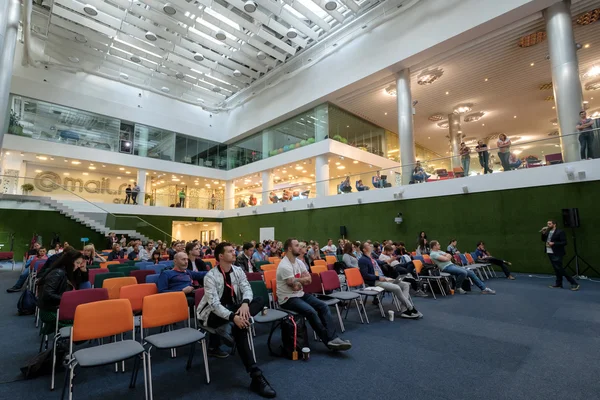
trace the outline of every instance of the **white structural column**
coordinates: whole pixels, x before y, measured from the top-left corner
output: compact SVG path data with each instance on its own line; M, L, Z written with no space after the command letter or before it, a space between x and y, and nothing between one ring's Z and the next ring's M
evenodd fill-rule
M315 164L316 188L316 196L318 197L329 196L329 167L328 160L326 155L320 155L316 157Z
M2 0L0 3L0 147L1 149L4 133L7 132L9 121L8 117L9 113L9 96L13 67L14 56L20 17L20 0Z
M554 96L561 138L561 144L564 162L570 162L580 160L578 138L576 127L579 120L579 113L582 109L583 99L576 48L572 25L572 20L569 0L563 0L552 5L543 12L546 23L549 53L552 71L552 77Z
M233 180L228 180L230 181L226 181L225 192L225 205L224 209L227 210L234 209L235 207L235 184Z
M262 137L262 159L265 159L269 157L269 152L274 149L274 132L269 129L265 129L263 132Z
M269 171L263 171L262 174L262 205L266 205L269 204L269 195L271 191L272 191L274 186L273 181L273 175L271 170L267 170Z
M314 116L316 119L314 125L314 138L316 142L323 140L329 135L328 128L328 104L322 104L314 108Z
M140 192L138 195L137 201L138 205L145 205L146 183L146 170L142 169L138 169L137 175L137 179L136 183L140 188Z
M398 129L400 156L400 161L402 165L401 180L403 185L409 184L412 178L412 170L414 169L415 157L415 145L413 127L413 109L410 78L410 71L408 68L397 73L396 79L398 122Z
M459 152L460 154L461 133L458 133L461 131L460 120L460 115L452 113L448 115L449 130L449 134L452 154L451 163L452 168L459 167L461 166L460 157Z

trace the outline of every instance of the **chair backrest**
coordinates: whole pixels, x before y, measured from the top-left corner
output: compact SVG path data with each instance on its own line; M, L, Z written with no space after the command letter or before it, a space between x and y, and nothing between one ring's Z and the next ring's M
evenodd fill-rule
M276 264L266 264L261 266L261 270L264 272L265 271L270 271L278 269Z
M104 280L114 278L120 277L124 277L124 274L120 272L107 272L95 275L94 282L94 287L97 288L102 288Z
M322 288L321 279L318 273L311 273L311 283L308 285L304 285L303 290L306 293L312 294L315 293L322 293Z
M278 257L268 257L269 262L272 264L277 264L279 263L281 259Z
M254 298L262 297L264 301L264 304L269 304L269 296L266 284L262 280L260 281L251 281L249 282L251 286Z
M120 287L120 292L119 297L129 300L131 304L133 312L138 312L142 310L142 306L144 297L151 295L157 294L157 285L150 283L143 283L141 284L132 285L124 286Z
M88 278L90 283L94 284L95 282L95 277L100 274L110 273L109 272L109 270L105 268L97 268L93 269L88 269Z
M100 267L103 268L108 268L109 265L120 264L120 261L113 260L115 261L109 261L101 263L100 262Z
M459 255L458 254L454 254L453 258L454 258L455 263L459 265L462 265L462 261Z
M464 254L459 254L460 259L463 265L468 265L469 263L467 259Z
M261 274L258 272L247 272L246 275L248 281L262 281L262 274Z
M322 272L327 271L328 269L326 265L315 265L311 267L311 271L314 273L319 274Z
M112 336L129 331L133 331L134 325L131 304L128 299L115 299L111 300L100 301L79 305L76 309L74 319L72 335L71 334L72 341L83 341Z
M415 266L415 270L417 274L420 274L423 267L423 263L421 260L415 259L412 261L414 266Z
M325 267L327 266L327 262L324 260L314 260L313 262L314 266L321 265L325 266Z
M424 257L421 255L417 255L413 256L414 261L415 260L418 260L422 262L423 263L425 263Z
M322 283L322 287L324 291L331 291L335 290L340 289L340 283L338 275L335 271L329 270L320 273L320 278Z
M145 282L148 283L152 283L156 285L157 285L160 274L150 274L152 275L147 275L146 278Z
M417 254L414 250L412 253L411 251L411 255L414 257L418 255Z
M206 263L204 264L210 265L210 268L214 268L216 265L216 261L213 257L213 259L204 259L202 260Z
M477 260L477 256L476 252L473 252L469 254L471 255L471 256L475 263L475 260Z
M118 277L114 278L104 279L102 287L107 289L109 294L109 299L118 299L120 295L120 291L121 287L129 285L137 285L137 280L133 277Z
M47 258L43 258L45 259L36 260L33 264L33 270L37 272L46 262L47 260Z
M131 271L130 276L132 276L136 278L138 284L146 283L146 277L149 275L155 274L156 273L152 270L133 270L135 271Z
M423 254L423 259L426 264L433 264L433 262L430 257L429 255L425 254L424 256Z
M189 319L189 310L187 300L185 294L182 291L176 292L161 293L144 297L142 309L142 329L164 326L172 324Z
M270 283L274 280L276 280L276 270L269 270L264 272L264 280L268 289L275 291L276 291L276 285L274 289Z
M119 266L121 267L117 268L116 272L120 272L124 273L125 276L131 276L131 272L138 270L140 270L140 268L135 266Z
M467 253L464 254L469 264L474 264L474 260L471 254Z
M336 261L337 263L337 259L336 256L325 256L326 262L328 265L335 264Z
M136 261L134 264L134 266L139 267L141 269L142 266L147 265L153 265L153 262L149 261Z
M122 272L118 270L124 267L124 265L122 264L111 264L107 266L107 267L110 272Z
M195 308L196 306L197 308L205 294L204 288L199 288L194 291L195 298Z
M364 281L358 268L349 268L344 270L344 273L346 277L346 280L348 287L361 287L364 285Z
M78 305L103 300L108 300L108 293L107 289L101 288L96 289L88 289L68 291L64 293L61 297L58 313L58 321L73 320L75 316L75 311Z
M277 294L275 289L274 291L271 292L272 298L273 298L273 302L277 302L278 300ZM269 282L271 282L271 286L276 288L276 278Z
M256 263L254 264L256 268L260 270L263 265L270 264L270 262L268 261L256 261L258 262L254 262Z

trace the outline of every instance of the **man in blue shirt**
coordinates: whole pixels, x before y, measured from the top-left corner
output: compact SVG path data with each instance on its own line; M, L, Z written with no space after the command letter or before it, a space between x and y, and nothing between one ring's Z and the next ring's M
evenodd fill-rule
M174 260L174 266L172 270L163 270L160 275L157 284L159 294L160 293L182 291L186 296L190 307L194 307L194 290L193 281L203 282L206 271L191 271L187 269L188 265L188 258L187 254L183 252L175 253Z

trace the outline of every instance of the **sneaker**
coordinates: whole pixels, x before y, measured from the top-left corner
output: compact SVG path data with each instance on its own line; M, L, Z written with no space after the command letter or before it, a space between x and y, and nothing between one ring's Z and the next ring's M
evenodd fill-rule
M574 291L578 291L580 289L580 285L578 284L574 284L576 285L571 285L571 289L569 290Z
M410 311L407 310L403 312L400 315L401 318L412 319L417 319L419 318L418 314L414 314Z
M428 294L424 292L425 291L418 289L420 290L417 290L414 294L414 296L419 297L428 297Z
M21 291L21 288L19 288L15 286L12 287L6 290L7 293L12 293Z
M483 294L495 294L497 293L493 290L489 288L486 288L480 292Z
M505 261L503 262L509 266L512 266L512 263L508 261Z
M556 288L554 289L558 288L562 289L564 287L557 285L551 285L547 287L552 288Z
M219 347L217 348L208 350L208 354L209 356L223 359L229 357L230 353L223 350Z
M467 294L467 293L464 289L460 288L456 288L455 291L455 293L462 294Z
M417 315L418 318L422 318L423 316L423 314L419 312L419 311L415 309L417 308L412 308L414 309L410 310L410 313L414 315Z
M515 280L516 278L514 276L510 275L506 278L509 280Z
M269 383L260 371L253 376L252 377L252 381L250 387L251 390L261 396L267 398L276 398L276 393Z
M341 351L345 351L351 349L352 346L350 341L346 340L343 340L339 337L332 340L327 343L327 347L332 350Z

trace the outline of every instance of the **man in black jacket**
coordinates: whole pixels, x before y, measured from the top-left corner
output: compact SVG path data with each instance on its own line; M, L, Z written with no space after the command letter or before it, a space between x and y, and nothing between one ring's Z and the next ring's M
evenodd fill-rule
M541 239L545 244L545 252L547 253L556 275L556 283L549 288L562 288L563 280L564 276L571 285L571 290L575 291L579 290L580 286L576 281L563 266L563 259L565 255L565 249L567 241L565 232L557 228L556 222L553 220L549 220L546 227L542 229L542 234Z
M237 256L235 265L241 267L246 272L254 272L254 267L252 259L252 256L254 252L254 245L249 242L243 244L243 251Z

